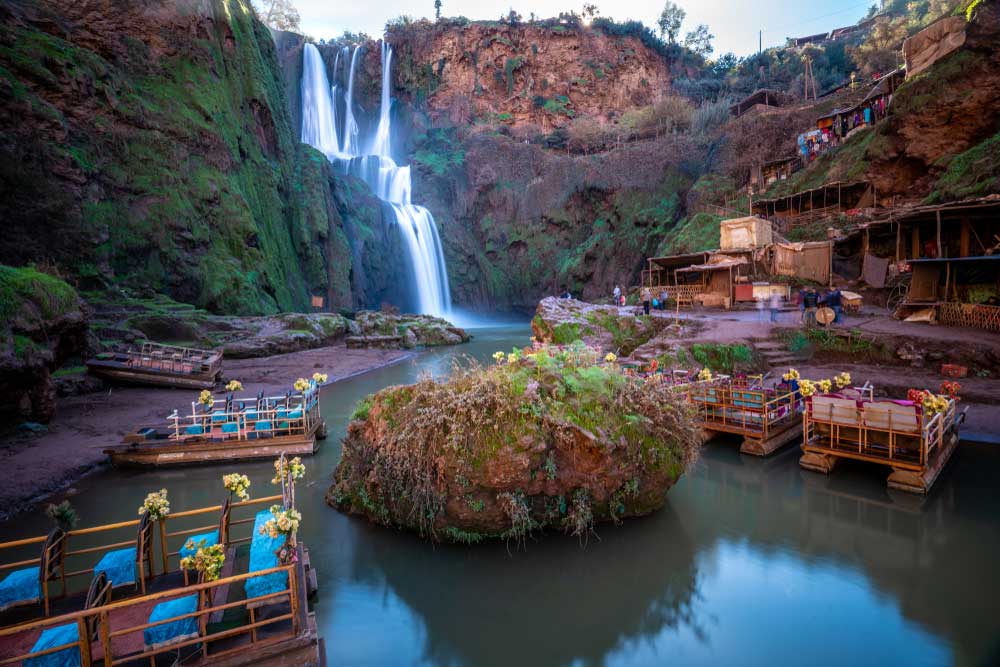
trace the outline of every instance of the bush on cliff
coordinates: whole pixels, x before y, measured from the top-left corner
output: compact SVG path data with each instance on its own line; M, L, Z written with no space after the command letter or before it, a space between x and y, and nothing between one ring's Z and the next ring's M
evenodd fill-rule
M554 529L585 537L597 522L647 514L663 506L665 493L695 459L700 435L683 400L664 387L625 376L613 363L598 363L595 352L578 343L564 350L545 348L525 354L514 351L489 367L455 367L447 381L423 380L414 385L390 387L362 401L351 422L327 502L343 511L361 514L379 524L409 529L433 540L469 543L496 537L521 541L534 531Z

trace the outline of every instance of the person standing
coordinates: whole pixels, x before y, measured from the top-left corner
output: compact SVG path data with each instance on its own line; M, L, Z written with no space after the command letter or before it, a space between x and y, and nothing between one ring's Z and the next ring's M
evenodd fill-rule
M834 324L840 324L842 320L842 294L839 288L834 288L832 291L828 292L824 299L825 305L831 308L835 312Z
M613 291L614 305L618 306L620 302L621 293L622 293L620 286L616 284Z
M769 298L770 321L774 323L778 321L777 317L779 309L780 309L782 300L780 294L776 291L772 291Z
M816 313L818 305L818 294L814 288L810 287L806 289L803 301L804 311L804 320L806 327L812 327L816 325Z
M647 287L642 287L641 298L643 306L645 316L650 314L651 298L651 290Z

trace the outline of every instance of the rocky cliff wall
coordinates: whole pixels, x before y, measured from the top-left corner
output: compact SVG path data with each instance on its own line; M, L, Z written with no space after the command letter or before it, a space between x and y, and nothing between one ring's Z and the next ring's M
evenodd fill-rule
M153 289L218 312L255 313L307 308L311 294L328 295L332 306L350 306L350 252L328 188L327 164L296 142L271 35L252 15L248 0L202 0L115 2L108 0L25 0L0 6L0 119L5 129L0 144L0 217L6 225L0 244L0 262L50 261L85 288L121 283Z
M573 117L584 115L609 120L626 110L652 104L669 92L670 70L668 61L633 35L613 36L596 29L550 25L444 21L436 23L422 22L390 28L386 37L396 52L395 85L408 94L410 101L425 102L433 120L447 119L454 124L481 121L520 125L533 124L546 131L566 125Z

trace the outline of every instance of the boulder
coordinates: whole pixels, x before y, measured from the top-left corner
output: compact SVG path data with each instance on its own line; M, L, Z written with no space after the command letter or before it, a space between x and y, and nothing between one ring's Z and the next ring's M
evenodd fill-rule
M87 319L82 302L74 289L62 280L29 267L15 268L0 265L0 423L18 418L41 422L49 422L55 411L56 386L51 373L67 359L83 354L87 347Z
M633 306L622 307L594 304L578 300L548 297L540 301L531 324L535 339L545 343L568 344L576 340L581 340L592 346L605 351L610 351L620 356L630 355L635 349L651 340L670 325L670 320L665 317L641 315L641 308Z
M598 363L595 351L577 343L564 349L548 348L504 358L496 365L455 371L446 381L424 380L414 385L390 387L362 401L350 422L327 502L342 511L362 515L379 524L407 529L433 540L469 543L492 537L522 541L532 532L553 529L584 537L598 522L648 514L663 506L666 492L695 459L701 434L685 401L664 386L625 376L616 365Z
M403 347L452 345L468 342L471 338L466 331L441 318L428 315L402 314L384 310L380 311L359 311L355 316L359 336L403 336L402 343Z

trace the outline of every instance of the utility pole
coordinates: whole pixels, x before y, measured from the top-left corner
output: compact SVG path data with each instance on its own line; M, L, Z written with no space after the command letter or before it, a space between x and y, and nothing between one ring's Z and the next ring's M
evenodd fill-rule
M759 56L762 52L762 30L759 30L759 45L758 54Z

